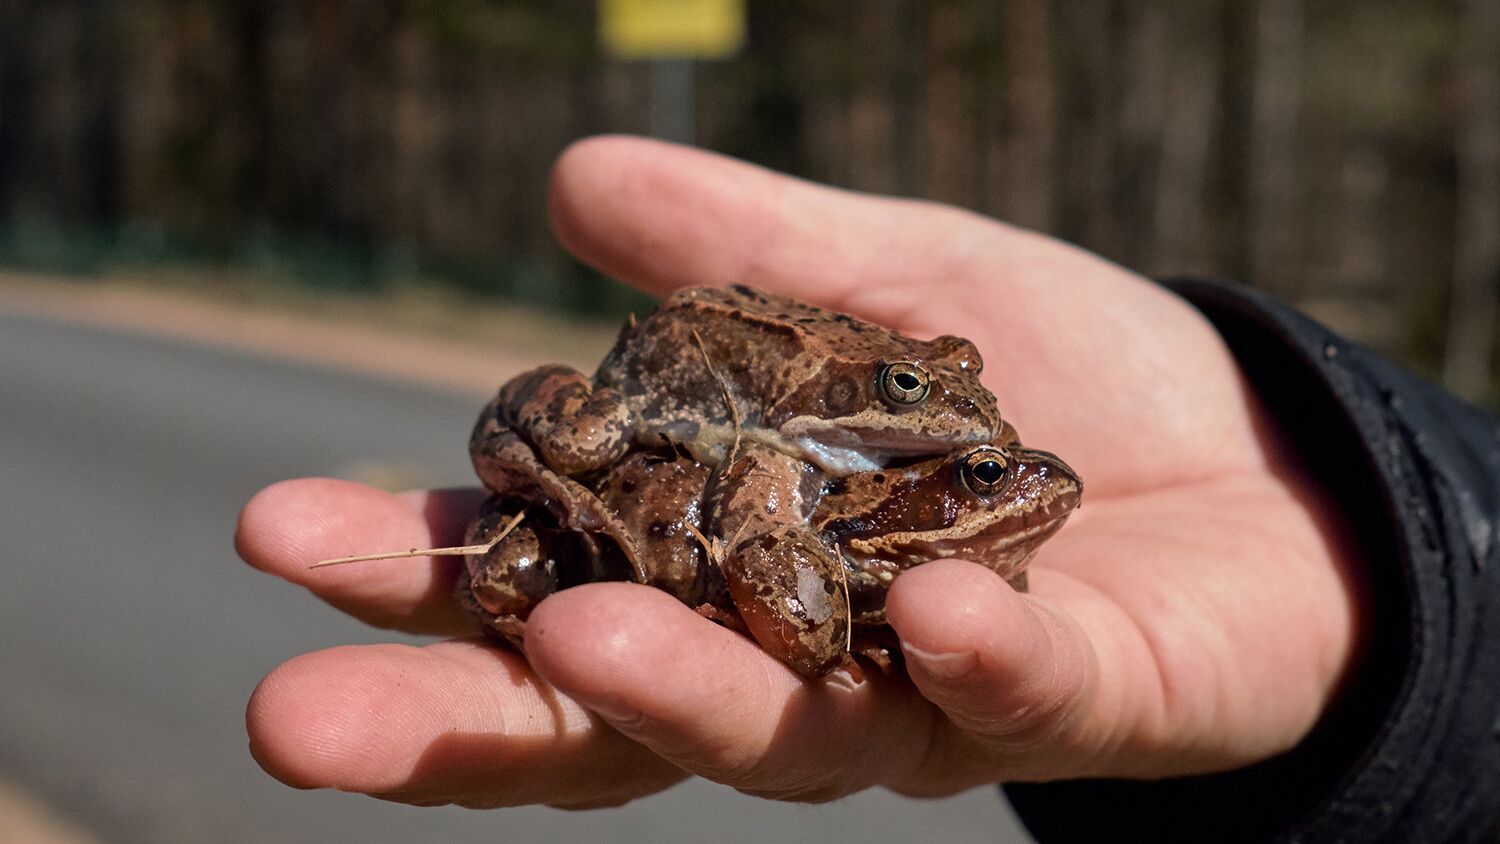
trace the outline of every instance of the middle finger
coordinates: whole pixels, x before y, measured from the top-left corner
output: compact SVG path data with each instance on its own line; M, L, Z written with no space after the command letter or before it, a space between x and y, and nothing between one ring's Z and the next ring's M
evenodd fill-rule
M535 676L518 654L465 639L420 648L395 645L346 646L308 654L277 667L256 689L246 713L252 753L265 770L290 785L306 788L336 788L418 805L457 804L476 808L539 804L571 808L616 804L665 789L687 774L616 732L574 701Z

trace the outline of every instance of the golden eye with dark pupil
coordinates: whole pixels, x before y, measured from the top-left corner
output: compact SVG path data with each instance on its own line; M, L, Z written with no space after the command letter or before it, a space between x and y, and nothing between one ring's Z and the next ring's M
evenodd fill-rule
M986 496L998 493L1003 487L1008 475L1008 467L1003 453L996 449L986 448L976 450L965 457L960 467L960 477L965 486L977 495Z
M930 377L926 370L916 364L908 362L899 362L886 365L880 372L879 383L882 394L890 402L901 405L911 405L919 403L926 398L930 390Z

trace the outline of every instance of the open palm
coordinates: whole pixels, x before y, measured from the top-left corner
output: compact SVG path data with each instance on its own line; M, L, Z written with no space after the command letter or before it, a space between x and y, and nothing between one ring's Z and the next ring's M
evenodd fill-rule
M952 560L909 570L891 587L887 612L906 652L909 676L806 683L742 636L709 623L665 594L636 584L596 584L563 591L540 604L529 623L527 657L477 641L334 648L283 664L258 687L247 714L253 752L266 770L295 786L343 788L420 804L604 806L652 793L695 773L765 797L820 801L879 784L907 794L941 795L986 782L1104 775L1149 777L1220 770L1254 762L1294 745L1318 719L1350 660L1358 628L1353 559L1335 510L1289 456L1216 332L1188 305L1148 281L1068 245L951 208L833 191L696 151L636 139L604 138L577 144L556 165L551 210L560 239L580 257L613 276L658 294L688 285L745 283L849 312L922 337L951 332L974 339L987 362L983 377L1026 444L1060 453L1086 480L1085 506L1034 560L1030 594L1017 594L984 567ZM466 635L473 627L450 598L456 563L402 561L309 571L309 562L359 549L452 544L478 501L470 492L391 494L344 482L302 479L261 492L243 512L236 541L245 559L374 624L423 633Z

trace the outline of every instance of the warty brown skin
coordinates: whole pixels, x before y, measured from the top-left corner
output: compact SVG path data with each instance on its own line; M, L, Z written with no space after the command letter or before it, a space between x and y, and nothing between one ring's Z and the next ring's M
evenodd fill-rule
M868 322L741 286L680 290L642 320L630 320L592 379L566 366L548 365L518 376L500 388L494 414L533 445L546 466L568 476L601 469L620 457L632 443L649 448L671 443L688 448L701 463L717 464L735 442L758 442L837 475L874 468L893 456L943 453L955 445L989 442L1003 426L993 397L978 379L983 363L971 342L948 335L921 342Z
M549 592L586 578L628 577L741 619L764 647L807 676L826 674L846 657L852 620L875 620L883 610L883 591L902 562L870 553L885 548L908 559L921 554L923 513L905 523L887 514L878 524L907 525L888 539L847 527L872 524L870 516L831 521L836 530L810 523L828 478L859 478L893 460L944 453L958 445L1014 442L1014 431L1000 419L993 397L977 380L983 363L971 342L950 335L920 342L864 321L742 286L681 289L642 321L630 320L592 380L565 366L545 366L511 379L485 410L470 442L476 472L500 499L490 507L526 512L526 523L481 557L471 557L466 602L508 639L519 639L526 613ZM951 505L933 530L951 551L995 552L980 529L959 526L960 508ZM881 483L857 483L839 492L847 506L872 507ZM644 450L669 445L687 451L658 458L624 457L631 445ZM928 505L933 496L902 491L900 507ZM587 568L566 567L556 558L569 552L590 557ZM491 530L503 523L486 511Z
M1003 426L993 396L978 380L983 361L970 341L948 335L922 342L862 320L738 285L724 288L691 288L678 291L641 321L628 323L594 377L598 387L618 390L633 415L637 442L652 445L664 440L686 445L701 462L717 462L734 442L757 441L837 475L868 468L892 455L939 454L956 445L989 442ZM890 364L912 365L926 378L925 395L909 404L896 401L882 387L881 375ZM850 459L866 461L864 465L849 466Z

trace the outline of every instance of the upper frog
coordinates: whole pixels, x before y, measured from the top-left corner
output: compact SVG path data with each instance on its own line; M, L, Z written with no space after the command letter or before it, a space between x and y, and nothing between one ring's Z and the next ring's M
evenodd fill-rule
M849 316L738 285L727 288L694 288L678 291L641 321L630 320L594 377L596 387L617 389L628 406L637 443L675 442L687 446L703 462L717 462L738 436L806 461L835 476L877 468L894 456L941 454L956 446L989 442L1002 430L993 395L978 381L983 361L971 341L947 335L924 342Z

